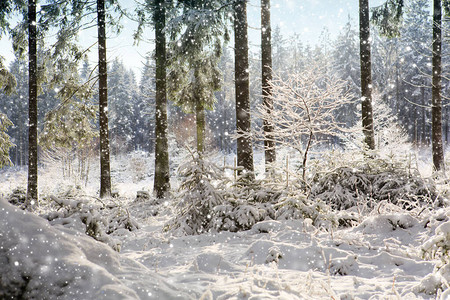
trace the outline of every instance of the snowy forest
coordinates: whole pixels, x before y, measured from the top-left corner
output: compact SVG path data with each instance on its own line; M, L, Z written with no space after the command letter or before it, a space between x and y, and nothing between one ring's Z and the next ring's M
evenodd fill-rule
M282 25L273 21L273 9L287 4L294 13L322 1L311 0L0 0L0 41L10 43L14 59L6 59L6 50L0 49L0 299L411 299L450 299L450 126L450 0L339 0L341 13L353 6L359 14L348 14L347 20L334 35L325 27L319 29L315 43L305 40L298 27L286 35ZM109 39L131 31L136 48L141 43L149 44L137 74L130 64L131 55L110 57ZM249 25L249 10L257 8L260 28ZM81 41L83 35L96 36L92 45ZM255 43L250 31L257 32L259 40ZM329 0L330 11L337 4Z

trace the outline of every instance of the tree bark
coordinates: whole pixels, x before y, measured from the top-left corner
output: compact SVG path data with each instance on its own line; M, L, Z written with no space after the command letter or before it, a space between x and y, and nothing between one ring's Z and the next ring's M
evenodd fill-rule
M261 42L262 64L262 87L263 103L269 115L273 109L273 102L271 98L272 94L272 89L270 83L272 79L272 56L271 33L270 3L270 0L261 0ZM269 120L263 120L263 129L267 139L264 141L265 153L265 158L266 172L268 172L268 167L276 161L275 143L272 139L273 125Z
M240 135L237 139L237 165L243 167L245 171L253 173L254 169L253 164L253 155L252 142L250 136L251 125L250 110L249 87L249 72L248 49L248 39L247 8L246 0L237 0L233 3L234 9L234 23L235 45L235 71L236 123L237 131Z
M155 122L155 135L156 139L155 144L155 164L154 187L155 196L160 199L165 197L170 188L169 165L169 158L167 132L168 125L167 120L166 66L166 40L164 31L165 23L165 13L164 0L156 0L154 12L155 36L156 77Z
M433 43L432 72L432 155L434 168L438 171L444 169L444 158L442 136L442 116L441 93L442 85L441 81L442 67L441 63L442 53L441 49L442 43L442 35L441 31L442 15L441 0L434 0L433 17Z
M199 99L196 103L196 120L197 140L197 152L199 153L203 153L205 147L204 143L205 135L205 111Z
M366 146L371 150L375 150L375 145L373 121L372 100L372 86L371 63L370 33L369 10L369 5L368 0L359 0L360 18L360 57L361 79L362 123Z
M422 106L421 123L421 139L422 145L425 145L426 143L426 111L425 104L426 106L425 95L425 88L423 85L421 88L421 101Z
M38 109L37 100L37 37L36 14L36 0L29 0L28 5L28 14L29 54L29 104L28 102L29 110L28 129L29 131L28 136L29 140L28 161L28 173L27 196L26 206L29 208L38 201L38 171L37 167L38 161L37 136Z
M100 184L100 198L111 196L110 159L110 148L108 124L108 106L107 83L107 68L106 45L105 10L105 0L97 0L97 11L98 45L99 83L99 113L100 135L100 175L101 179Z

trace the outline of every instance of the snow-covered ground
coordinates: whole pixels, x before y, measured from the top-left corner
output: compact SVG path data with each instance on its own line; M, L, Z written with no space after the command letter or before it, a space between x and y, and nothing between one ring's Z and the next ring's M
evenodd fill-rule
M423 299L450 298L448 292L435 291L436 287L448 285L450 278L450 267L436 268L440 263L439 257L424 257L422 248L445 244L450 249L450 209L444 208L434 211L407 212L390 205L379 207L369 214L357 226L326 231L313 226L310 220L263 221L254 225L251 230L234 233L230 232L208 233L192 236L179 236L163 230L164 226L174 215L170 203L162 203L155 207L148 204L133 202L137 190L151 189L152 176L145 175L143 180L134 180L136 171L129 167L130 159L125 157L113 163L114 186L120 193L123 204L141 227L135 231L119 230L111 235L122 243L120 254L107 245L85 235L82 231L60 223L49 224L47 220L8 204L5 197L17 186L25 186L26 172L17 169L3 170L0 174L0 193L4 196L0 201L0 287L0 298L12 299L21 295L26 299ZM62 180L56 167L44 169L40 175L40 188L43 195L54 194L72 184L73 180ZM98 188L96 175L92 175L88 185L82 190L95 196ZM154 216L151 211L156 208L160 213ZM225 161L231 165L232 158Z

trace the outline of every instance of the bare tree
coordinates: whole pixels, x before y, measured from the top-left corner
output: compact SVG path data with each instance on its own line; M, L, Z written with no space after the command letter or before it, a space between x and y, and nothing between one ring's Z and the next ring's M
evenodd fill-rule
M323 68L316 66L307 66L302 73L291 73L286 79L276 75L270 84L273 93L270 97L273 104L273 109L269 111L264 103L258 106L253 116L262 119L264 123L269 123L273 125L273 131L270 136L271 142L290 147L298 151L302 156L303 180L305 178L308 153L313 145L326 140L327 137L335 136L342 132L347 130L344 123L335 119L335 112L344 105L349 103L353 97L347 92L347 83L330 74ZM256 128L253 137L259 141L265 141L268 137L263 129Z

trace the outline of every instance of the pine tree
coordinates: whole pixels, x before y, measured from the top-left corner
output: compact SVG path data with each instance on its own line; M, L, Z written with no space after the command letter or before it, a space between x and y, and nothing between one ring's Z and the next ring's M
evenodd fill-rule
M401 75L404 86L403 92L407 101L401 105L398 113L405 128L409 128L409 134L412 140L418 143L426 144L429 139L431 130L428 126L432 122L428 122L430 109L427 102L431 97L431 77L426 74L431 74L431 64L432 50L429 46L430 42L430 31L432 27L429 10L429 0L413 0L405 11L404 24L401 31L401 52L399 58L402 69Z
M275 74L282 76L286 75L286 67L288 64L286 60L288 59L288 52L291 52L286 49L286 40L283 36L281 32L281 28L277 25L273 31L271 35L272 52L273 58L272 67ZM296 52L295 47L292 52L295 57Z
M150 152L154 152L155 126L155 90L156 86L155 77L155 65L154 60L150 55L146 55L146 61L142 70L140 83L139 84L139 99L135 104L134 112L135 112L134 120L136 121L136 128L135 132L136 140L136 144Z
M350 16L348 21L338 36L334 44L334 48L331 55L332 57L332 72L341 79L347 82L347 89L353 100L347 105L337 111L337 117L339 121L344 123L350 127L356 123L357 119L356 111L357 101L359 99L360 89L360 74L358 48L357 39L358 39L357 32L352 28Z
M170 62L171 66L169 88L173 100L187 112L195 112L196 118L197 140L197 152L203 152L205 147L205 132L206 126L205 109L212 109L216 101L214 92L220 89L221 81L221 75L218 66L222 52L222 39L227 40L228 34L225 24L226 13L220 11L221 1L212 1L196 0L183 3L181 14L175 21L175 25L169 25L171 32Z
M7 116L0 111L0 169L7 165L12 165L9 153L10 149L15 146L11 141L10 137L7 133L9 127L13 126L13 123L9 120ZM13 76L6 68L3 64L3 62L0 58L0 89L6 94L11 94L15 88L16 82ZM5 95L0 95L1 96Z
M26 63L22 60L16 59L9 65L10 73L16 80L17 84L15 88L15 92L7 95L2 95L6 101L1 101L4 105L3 107L5 112L14 125L8 129L8 133L16 145L16 146L11 154L11 158L14 164L20 166L26 165L26 159L28 156L28 142L26 130L27 116L24 112L27 110L26 96L28 92L28 76Z
M134 94L137 88L133 73L125 68L124 64L116 58L109 69L108 76L109 125L111 138L111 150L117 154L122 151L126 151L130 149L135 131L134 106L136 99L136 95Z

